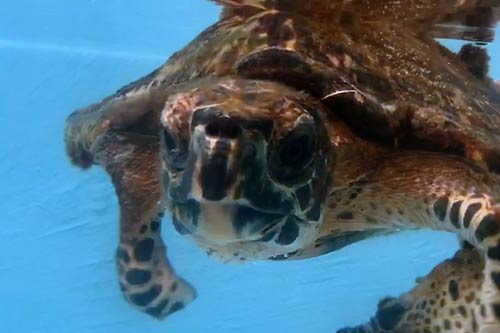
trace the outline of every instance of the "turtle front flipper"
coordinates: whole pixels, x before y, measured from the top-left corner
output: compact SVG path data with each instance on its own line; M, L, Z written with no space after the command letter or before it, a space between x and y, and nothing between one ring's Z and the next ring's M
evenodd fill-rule
M483 279L482 271L484 267L484 262L477 250L470 248L458 250L453 258L444 261L435 267L426 277L418 279L417 284L412 290L396 298L389 297L380 301L376 314L368 323L355 327L341 329L337 333L378 333L439 332L452 332L457 333L478 332L478 319L476 314L480 312L480 296Z
M158 170L159 166L158 138L130 133L108 133L98 140L94 154L96 162L102 165L111 176L117 194L120 207L120 242L116 255L116 259L121 289L128 302L138 309L147 313L156 318L162 318L176 311L181 309L195 299L196 293L192 286L175 274L166 256L165 247L161 235L161 223L164 207L162 203L162 197Z
M373 171L349 186L336 190L331 194L325 215L325 222L333 229L347 231L374 228L393 228L397 230L417 228L427 228L452 232L472 245L484 257L482 281L478 294L480 304L474 309L479 333L500 332L500 177L461 158L435 153L411 151L383 152L377 162L371 166ZM337 161L336 166L340 177L342 168L351 166L350 162L343 166L341 161ZM461 284L457 284L451 289L458 294L463 293Z
M151 76L150 75L121 89L117 93L98 102L81 109L76 110L68 116L65 123L64 140L67 154L72 164L85 169L96 163L94 152L98 145L97 141L110 131L120 131L151 135L157 135L159 129L157 119L159 112L168 96L168 85L160 85L153 87L146 85Z

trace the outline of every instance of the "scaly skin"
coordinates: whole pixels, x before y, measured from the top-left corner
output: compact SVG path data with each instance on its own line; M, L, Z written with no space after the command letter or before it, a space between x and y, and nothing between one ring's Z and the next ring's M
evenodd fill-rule
M101 137L102 144L96 144L95 158L109 173L117 194L120 207L120 233L119 244L115 257L119 278L119 284L125 298L131 305L157 318L162 318L181 309L196 297L196 293L191 285L182 279L176 276L166 256L165 248L161 235L161 224L165 207L162 199L161 188L158 176L159 163L158 156L158 140L154 137L129 133L111 133Z
M372 228L392 228L396 229L415 228L428 228L453 232L474 246L485 257L483 282L476 290L482 306L475 308L474 320L477 324L475 332L500 332L500 200L500 178L495 174L491 174L464 160L450 156L426 152L404 151L385 152L376 162L369 165L370 173L359 177L358 181L332 192L327 203L328 208L322 229L336 234L344 231L365 230ZM440 313L432 323L434 325L441 325L447 317ZM342 161L337 161L337 168L342 169Z
M448 332L459 333L478 332L477 314L481 312L480 288L483 282L483 273L484 261L476 250L469 248L458 251L453 258L444 261L438 265L426 276L417 280L417 285L409 292L403 294L396 298L389 297L384 299L379 303L376 315L366 324L355 327L341 329L337 333L403 333Z

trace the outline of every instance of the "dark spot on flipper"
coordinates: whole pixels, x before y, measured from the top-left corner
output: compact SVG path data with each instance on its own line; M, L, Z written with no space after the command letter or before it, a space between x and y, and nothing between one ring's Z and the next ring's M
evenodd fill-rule
M460 208L463 202L464 201L458 201L453 203L450 209L450 213L449 217L452 224L458 229L460 228L459 215Z
M151 230L154 232L158 231L160 226L160 223L157 221L153 221L150 225Z
M175 302L177 303L174 303L168 312L168 316L169 315L173 313L183 309L185 306L184 304L180 302Z
M137 293L130 295L130 299L132 303L136 304L138 306L145 306L149 304L161 293L162 289L161 285L154 285L152 288L145 292L141 293Z
M308 220L313 221L319 221L319 220L321 216L321 204L318 202L316 202L312 208L307 212L306 217Z
M457 307L458 311L462 317L463 316L465 318L467 318L467 312L464 306L462 305L461 304L458 308Z
M491 278L495 285L496 285L497 289L500 289L500 272L492 272L491 274Z
M311 196L311 190L309 185L305 185L297 190L295 193L299 202L301 210L305 210L307 208L310 202Z
M295 218L291 217L286 222L281 229L280 233L277 239L276 238L276 243L282 245L288 245L294 242L297 238L299 234L299 228L296 221L295 222Z
M448 290L453 301L454 301L458 300L459 296L459 290L457 282L455 280L451 280L449 281Z
M352 220L354 217L352 212L347 211L343 211L337 215L337 218L344 220Z
M151 260L153 254L154 246L155 246L154 241L152 238L144 238L138 243L134 249L134 255L137 261L143 262Z
M495 235L499 230L498 222L494 216L490 214L483 217L483 218L479 224L475 232L475 236L478 241L481 242L486 238Z
M446 330L450 330L451 328L451 323L448 319L444 319L443 323L444 327Z
M126 289L125 285L121 282L119 282L119 287L122 292L125 292L126 290Z
M174 292L176 291L178 287L178 283L177 282L173 282L171 286L170 287L170 292Z
M128 253L125 249L121 248L120 247L117 251L117 255L116 253L117 258L122 260L126 263L129 263L131 259Z
M498 303L494 304L492 304L492 308L494 316L495 316L495 318L500 320L500 304Z
M468 228L475 214L481 209L482 205L481 203L475 203L470 205L469 205L464 215L463 222L463 224L464 228Z
M379 308L376 314L376 318L380 327L385 330L391 330L400 322L407 310L401 303L397 302L391 305L383 304L383 306Z
M495 260L499 260L500 262L500 241L496 246L488 248L487 254L488 258Z
M441 196L443 197L438 198L436 202L434 203L433 208L434 212L438 218L439 220L443 221L446 216L447 207L449 203L449 198L445 196Z
M170 300L167 298L159 303L157 306L146 309L146 311L145 312L156 318L160 318L162 315L163 310L165 309L168 304Z
M152 276L150 271L141 269L133 268L135 269L132 269L126 273L126 279L129 284L134 285L141 285L146 283L149 282Z

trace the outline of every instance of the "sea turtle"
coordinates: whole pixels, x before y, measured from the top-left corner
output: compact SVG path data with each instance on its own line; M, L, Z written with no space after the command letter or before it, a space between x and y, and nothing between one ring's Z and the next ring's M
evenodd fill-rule
M167 260L160 230L164 210L169 213L176 229L212 255L226 262L243 262L258 259L289 260L318 256L365 238L408 228L431 228L453 232L485 256L485 272L474 317L482 332L500 328L500 206L496 203L500 196L500 95L481 70L473 72L472 60L482 61L473 53L462 53L463 60L434 41L434 37L458 37L482 42L492 40L491 28L498 19L498 1L456 0L359 1L295 0L219 0L224 7L221 19L151 74L119 90L116 94L68 116L64 138L70 161L84 169L98 163L110 174L120 204L120 243L116 254L121 290L132 305L159 319L184 307L195 298L194 288L177 276Z

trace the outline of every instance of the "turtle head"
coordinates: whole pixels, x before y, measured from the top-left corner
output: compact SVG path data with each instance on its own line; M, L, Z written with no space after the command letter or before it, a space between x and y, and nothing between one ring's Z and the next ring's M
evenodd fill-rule
M207 79L178 87L170 96L161 114L161 157L165 196L172 212L174 224L179 232L191 234L194 239L208 248L232 247L240 249L251 248L253 258L287 253L299 248L315 236L321 223L328 182L331 157L331 148L321 103L304 94L276 83L225 78L227 79Z

